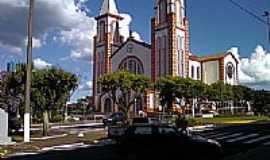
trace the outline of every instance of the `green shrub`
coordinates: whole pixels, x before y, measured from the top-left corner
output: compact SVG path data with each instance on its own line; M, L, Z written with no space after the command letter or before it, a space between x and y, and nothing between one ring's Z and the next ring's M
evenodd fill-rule
M64 120L63 116L59 114L57 115L52 116L51 122L54 123L60 122Z
M3 157L8 154L8 150L4 149L0 147L0 160L2 156Z
M188 126L192 126L190 127L195 126L203 125L203 121L200 119L189 118L188 121Z

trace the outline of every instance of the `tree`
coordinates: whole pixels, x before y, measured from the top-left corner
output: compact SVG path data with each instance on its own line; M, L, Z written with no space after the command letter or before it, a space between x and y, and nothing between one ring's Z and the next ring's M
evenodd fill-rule
M168 77L163 77L156 83L156 87L159 91L159 94L161 106L165 107L166 106L169 108L167 109L172 109L172 105L175 100L176 96L181 97L180 92L177 92L180 86L177 86L177 79L176 77L166 76Z
M150 79L147 77L143 75L138 75L125 71L120 71L108 74L107 74L98 79L98 84L101 88L102 92L102 94L106 94L112 99L114 108L116 104L119 108L119 110L126 114L129 118L130 108L133 104L134 104L136 99L140 97L141 97L145 90L145 89L150 87Z
M239 104L242 107L246 104L252 100L253 95L254 91L251 89L245 86L239 85L235 85L237 86L232 86L233 94L233 100L234 102Z
M233 90L232 86L228 85L229 84L224 84L224 82L222 81L218 81L218 82L211 84L208 89L207 93L209 100L216 101L217 104L219 104L219 108L220 107L224 106L224 102L233 100Z
M200 99L204 97L205 97L206 89L207 86L200 81L193 80L189 78L174 77L170 76L167 76L162 78L157 82L156 86L159 90L160 94L161 104L162 106L166 106L169 108L167 109L172 109L174 103L176 103L176 99L180 99L184 98L191 103L191 100L194 98Z
M20 126L19 120L20 114L21 112L20 112L24 105L23 103L24 101L24 90L25 90L24 86L25 78L26 78L24 70L25 69L25 65L16 65L16 72L6 72L1 76L0 85L0 107L5 109L9 114L9 129L11 130L15 129L16 131Z
M42 70L34 69L33 72L31 96L31 105L32 111L35 111L35 115L42 113L43 121L43 134L47 136L49 124L48 112L61 108L62 108L68 99L71 90L74 90L77 86L77 82L78 80L76 76L61 69L56 68L51 68ZM24 106L25 83L26 79L26 69L24 64L17 66L16 72L8 73L2 79L0 86L1 91L0 94L1 95L0 102L1 106L5 106L5 107L9 112L11 116L9 117L16 117L19 113L20 109L23 114Z
M270 111L270 93L269 91L261 90L258 90L254 91L253 102L254 100L254 108L255 114L259 115L264 114L265 114L269 115Z
M49 117L48 113L53 110L61 108L64 106L69 97L70 91L76 89L78 85L77 84L78 80L76 76L73 74L66 72L63 70L52 67L52 68L40 70L35 70L33 74L32 92L31 97L32 95L32 103L34 107L39 109L42 111L43 119L43 134L45 137L48 133L49 125Z

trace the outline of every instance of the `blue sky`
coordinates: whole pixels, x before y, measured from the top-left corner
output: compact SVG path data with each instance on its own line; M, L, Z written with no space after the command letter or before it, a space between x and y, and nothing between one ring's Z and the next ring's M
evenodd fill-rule
M191 42L191 48L192 52L201 55L225 51L231 47L236 46L240 47L240 50L243 52L241 56L248 56L258 44L266 46L267 45L266 32L267 28L264 24L251 17L237 7L233 5L227 0L188 0L188 14L190 22ZM132 17L131 29L139 32L143 39L148 42L150 41L150 21L153 14L153 8L154 0L116 0L121 13L129 13ZM264 11L270 11L270 5L269 0L235 0L243 6L249 9L259 16L263 14ZM89 15L94 17L100 9L95 6L101 6L102 2L101 0L92 0L85 4L87 4L90 10Z
M258 21L230 3L229 0L188 0L188 14L190 22L191 46L192 53L199 55L203 55L224 52L233 47L238 47L243 64L241 69L242 73L242 83L257 88L266 88L270 89L270 55L267 51L270 47L267 43L266 34L266 25ZM95 33L95 22L93 17L97 15L102 4L102 0L75 0L36 0L36 11L34 29L34 35L36 40L33 59L35 60L37 67L43 67L47 65L56 65L76 74L80 77L80 86L77 92L73 96L72 100L91 94L91 85L92 74L91 70L92 42L92 37ZM0 69L4 69L7 62L12 61L25 61L25 46L27 15L27 0L0 0L0 61ZM154 12L153 10L154 0L116 0L118 7L120 13L125 13L126 17L131 16L131 23L127 22L126 30L130 28L138 33L142 39L149 43L150 39L150 21ZM260 17L266 10L270 11L270 5L269 0L234 0Z

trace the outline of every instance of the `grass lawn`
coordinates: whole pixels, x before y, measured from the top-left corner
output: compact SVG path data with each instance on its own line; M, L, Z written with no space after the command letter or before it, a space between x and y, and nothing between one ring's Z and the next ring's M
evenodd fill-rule
M99 131L97 132L86 132L84 135L84 137L79 138L77 134L71 134L64 137L48 139L46 140L33 140L29 143L17 143L13 145L7 146L0 146L0 157L3 156L10 154L22 152L36 152L42 149L42 148L55 146L62 145L78 143L91 144L96 140L106 138L107 134L105 131ZM17 137L18 139L22 139L22 137Z
M223 116L223 117L205 118L192 118L188 119L190 125L192 126L196 125L213 124L242 124L253 123L257 123L270 122L270 117L264 116Z

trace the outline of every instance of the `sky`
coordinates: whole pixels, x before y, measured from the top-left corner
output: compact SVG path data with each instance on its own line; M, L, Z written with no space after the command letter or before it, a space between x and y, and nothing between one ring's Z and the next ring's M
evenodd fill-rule
M270 89L270 55L269 50L270 46L267 42L267 26L244 12L230 2L230 0L187 0L187 12L190 23L191 49L192 53L200 56L228 51L232 51L239 59L241 63L240 68L240 80L241 84L260 89ZM34 25L34 40L33 59L36 68L45 68L53 65L64 69L77 75L80 79L80 84L77 90L72 97L71 101L75 101L76 99L87 95L91 95L92 81L92 71L93 37L96 32L96 23L94 17L98 14L103 0L36 0L35 6ZM4 70L7 63L11 61L18 62L25 62L26 56L27 14L28 0L0 0L0 70ZM130 29L134 31L137 38L150 43L150 27L151 17L153 16L154 0L116 0L117 5L119 12L125 19L121 24L121 33L127 37ZM261 17L264 11L270 11L270 4L269 0L233 0Z

